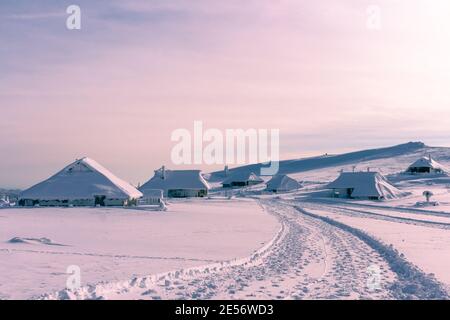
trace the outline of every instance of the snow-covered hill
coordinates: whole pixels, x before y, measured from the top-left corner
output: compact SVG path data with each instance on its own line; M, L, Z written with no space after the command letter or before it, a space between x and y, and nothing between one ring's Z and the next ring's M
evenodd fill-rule
M333 180L337 177L340 170L350 171L354 169L360 171L366 171L368 167L373 171L378 171L383 174L387 175L404 171L409 165L421 157L431 155L435 159L445 165L450 164L450 148L440 147L431 147L426 145L422 142L410 142L403 144L389 147L365 150L335 155L323 155L314 157L280 161L279 173L283 174L287 174L299 180L314 182L328 182ZM252 172L259 173L262 164L253 164L234 168L229 170L230 174L238 172ZM217 171L210 174L209 179L212 182L222 181L224 177L224 171Z

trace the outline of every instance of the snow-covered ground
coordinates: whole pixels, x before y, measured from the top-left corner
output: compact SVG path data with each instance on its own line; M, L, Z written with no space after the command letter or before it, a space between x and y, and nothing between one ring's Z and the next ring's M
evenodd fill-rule
M351 206L334 205L315 203L303 203L299 205L304 208L308 212L318 215L327 217L366 232L380 240L387 245L391 245L406 257L406 259L417 266L426 273L433 273L439 281L443 282L450 289L450 216L445 218L421 214L408 214L404 212L398 212L394 210L367 208Z
M263 191L264 184L242 189L226 190L219 188L220 172L209 175L214 188L209 199L171 201L167 213L113 208L20 209L10 208L0 210L0 293L2 298L27 298L39 296L48 299L361 299L448 299L450 289L450 178L446 176L408 176L400 173L418 158L430 154L446 166L450 164L450 149L426 147L418 142L400 146L338 155L287 161L281 164L282 171L303 182L304 187L296 192L274 195ZM340 170L367 170L367 166L384 174L391 182L408 196L386 201L336 199L323 187L338 176ZM82 287L76 290L64 290L67 265L80 265L82 272ZM432 191L436 206L424 205L423 191ZM249 170L244 166L233 171Z
M240 299L423 299L448 298L447 288L440 283L447 280L436 272L438 279L424 272L420 267L425 267L426 258L433 257L435 262L438 250L442 250L446 240L443 233L437 234L437 239L443 241L424 259L412 259L413 263L403 256L403 252L398 252L385 241L384 234L376 233L374 237L371 232L378 229L369 229L367 234L362 232L371 219L359 218L362 223L354 228L350 227L352 223L341 225L341 216L333 216L334 220L323 220L319 217L328 217L332 208L326 204L321 207L324 211L318 210L316 203L300 203L278 199L260 200L267 213L274 215L280 221L282 228L273 239L255 253L245 258L219 263L213 263L140 277L134 277L124 281L110 282L86 287L73 291L64 290L43 297L49 299ZM419 256L423 248L412 243L409 247L414 251L417 247ZM423 236L418 241L430 246L429 238ZM402 224L395 232L403 231ZM406 232L418 231L405 228ZM414 225L404 224L409 227Z
M386 299L395 298L387 288L395 281L395 274L391 272L381 256L362 241L347 232L316 219L301 215L291 206L272 201L262 201L265 210L279 219L282 227L273 240L252 255L245 258L224 263L217 263L151 276L134 278L129 280L86 287L76 291L62 291L45 298L72 298L93 299L97 298L118 299L302 299L352 299L359 298ZM375 263L380 269L381 289L371 289L367 286L368 270Z
M281 227L273 216L265 214L261 208L254 200L241 200L208 200L178 201L169 204L169 210L164 212L154 211L150 212L116 208L65 208L1 209L0 214L0 298L29 298L65 288L67 276L66 272L67 266L76 265L81 268L82 284L128 279L136 275L145 275L217 262L247 256L270 241ZM39 240L46 237L52 242Z

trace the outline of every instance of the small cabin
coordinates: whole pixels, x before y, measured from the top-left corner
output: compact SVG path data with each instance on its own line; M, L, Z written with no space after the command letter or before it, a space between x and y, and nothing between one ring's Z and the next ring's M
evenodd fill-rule
M431 155L427 156L429 157L423 157L419 159L409 166L405 172L407 174L415 175L416 174L444 174L448 172L448 169L443 165L432 159Z
M236 172L222 182L222 186L225 188L239 187L243 187L250 186L262 183L265 181L263 179L252 172Z
M80 206L118 206L131 205L135 204L137 199L143 194L130 184L117 177L98 163L92 159L85 157L70 164L54 175L22 192L19 196L18 206L34 206L57 207Z
M288 192L296 190L302 187L300 183L296 180L286 175L279 174L274 176L267 183L266 191L277 193L280 192Z
M332 189L332 197L343 198L357 199L380 200L395 199L404 196L405 194L390 183L384 176L377 172L342 172L337 179L326 186L326 189Z
M145 194L149 190L155 189L162 190L165 197L174 198L204 197L207 195L210 188L208 184L201 174L200 170L166 170L164 166L154 172L154 176L139 188L140 191Z

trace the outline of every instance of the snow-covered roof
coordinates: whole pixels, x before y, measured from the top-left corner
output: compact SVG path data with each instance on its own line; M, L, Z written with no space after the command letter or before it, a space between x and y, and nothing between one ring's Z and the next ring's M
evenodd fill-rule
M448 168L447 168L443 165L439 163L430 157L422 157L409 166L409 168L407 169L414 168L426 168L439 169L443 171L444 172L449 172Z
M126 199L133 198L138 198L142 196L142 193L130 184L117 177L108 170L92 159L85 157L72 163L48 179L31 187L21 193L20 198L25 199L56 200L65 200L88 199L92 198L96 195L104 195L108 198Z
M290 190L297 189L301 187L300 183L296 180L288 176L283 174L279 174L272 177L267 183L267 189L272 190Z
M377 197L385 199L393 199L401 197L405 195L404 193L389 183L386 178L377 172L343 172L336 180L327 185L327 189L354 189L352 193L352 197Z
M233 174L227 178L221 183L225 184L229 184L233 182L245 182L249 181L258 182L264 182L264 180L252 172L242 171L238 171Z
M176 189L208 189L210 188L208 184L201 174L200 170L166 170L161 168L155 171L155 175L147 182L138 189L145 194L147 189L159 189L163 190Z

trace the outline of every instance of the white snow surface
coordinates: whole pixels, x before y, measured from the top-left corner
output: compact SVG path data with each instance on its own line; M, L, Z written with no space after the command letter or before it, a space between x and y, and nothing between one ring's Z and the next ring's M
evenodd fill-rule
M281 227L273 216L266 214L254 200L206 200L177 201L168 203L168 212L151 212L118 208L18 208L2 209L0 213L0 299L27 299L65 288L68 275L65 270L72 264L81 267L81 280L83 285L118 281L141 275L154 274L170 270L203 265L247 256L270 241Z
M285 194L269 195L257 186L237 190L232 200L214 198L222 194L220 189L210 193L211 199L193 199L169 202L169 210L163 213L113 208L42 208L24 209L6 208L0 210L0 265L0 298L27 298L39 296L46 299L449 299L450 277L450 178L441 175L409 176L402 174L414 160L430 154L446 167L450 164L450 148L428 147L421 143L409 143L399 146L280 162L281 174L288 174L303 183L304 188ZM383 201L333 199L326 187L343 170L349 171L354 168L365 171L367 167L383 174L389 184L408 195ZM66 267L73 264L82 266L82 287L76 290L65 290ZM424 201L423 190L430 190L438 206L417 207L416 202ZM374 270L378 270L377 288L369 286ZM209 181L216 183L223 180L223 175L212 173ZM231 171L256 171L260 167L253 165Z
M391 245L405 255L406 259L411 262L420 267L424 272L433 274L450 289L450 274L448 271L450 267L450 213L446 218L441 218L431 215L399 212L393 209L346 205L337 203L329 205L315 203L313 204L303 204L307 210L313 213L334 219L345 224L365 231L386 243L386 244Z

